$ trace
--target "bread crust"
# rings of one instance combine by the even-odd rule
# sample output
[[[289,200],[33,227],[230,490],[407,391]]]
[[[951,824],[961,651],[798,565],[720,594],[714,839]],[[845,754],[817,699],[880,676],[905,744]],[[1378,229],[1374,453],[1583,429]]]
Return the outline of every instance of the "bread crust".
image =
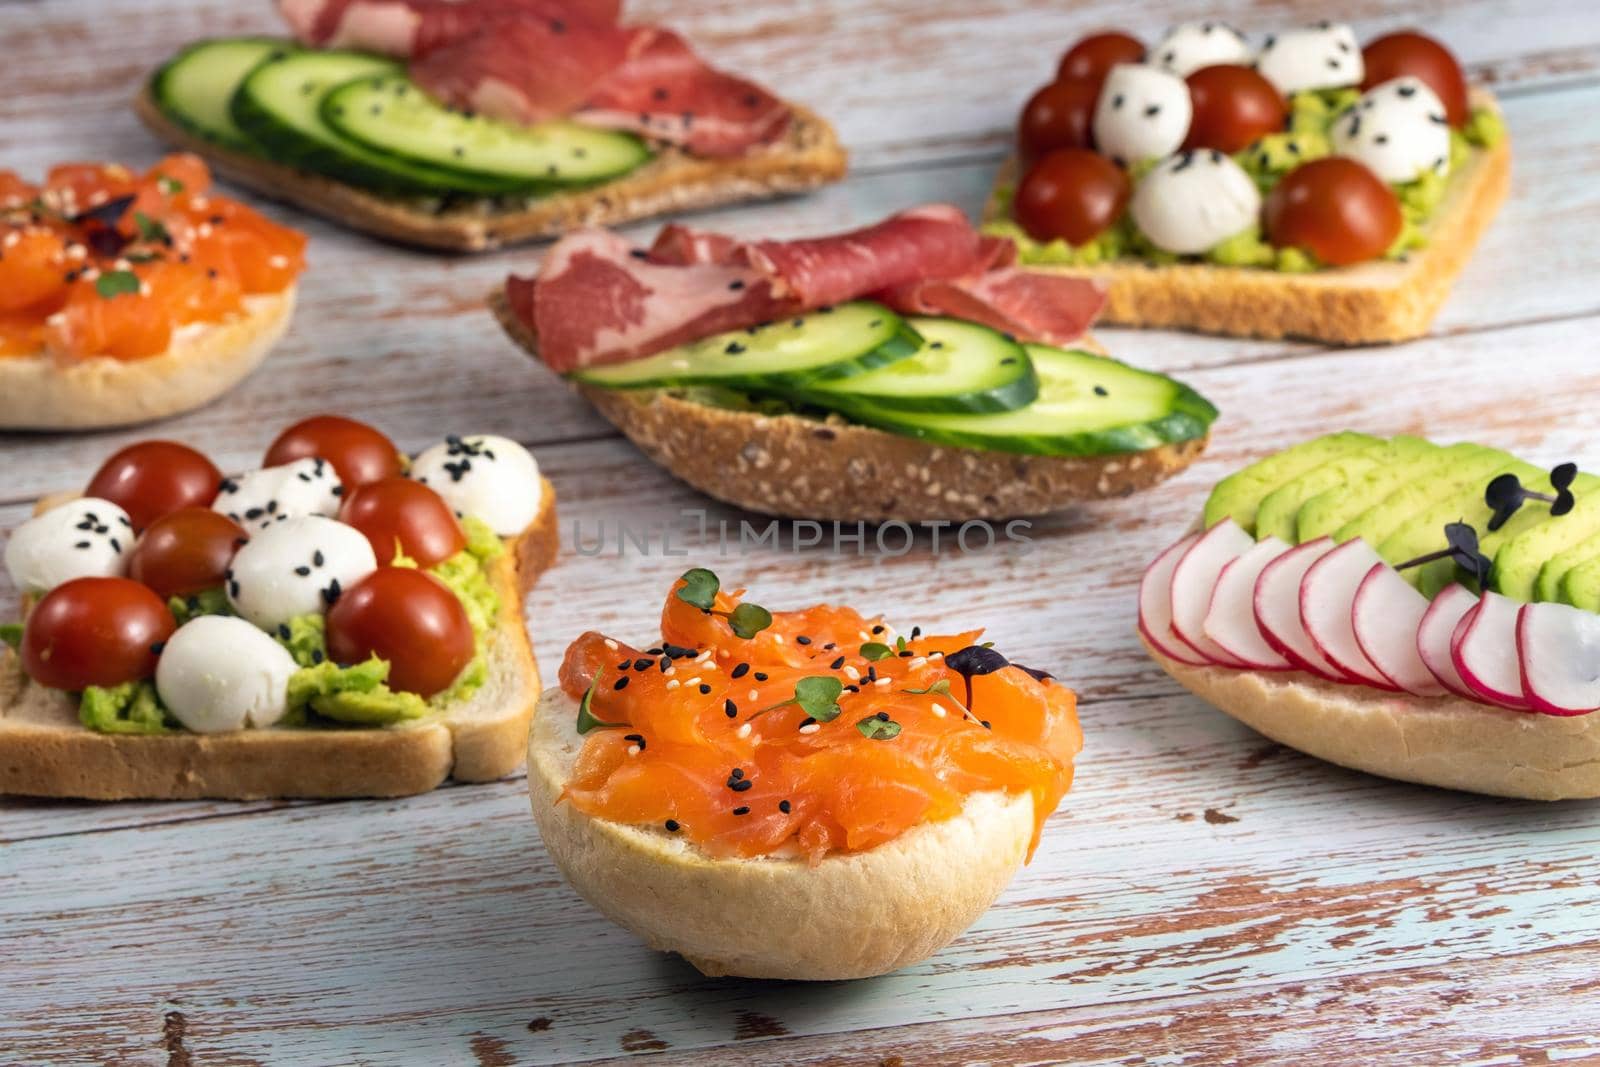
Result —
[[[801,858],[716,859],[667,832],[593,818],[558,800],[583,740],[575,731],[576,701],[555,687],[542,696],[528,745],[530,803],[547,851],[582,898],[655,949],[679,953],[705,975],[822,981],[870,977],[916,963],[945,946],[987,910],[1024,862],[1034,828],[1031,794],[976,793],[954,819],[917,826],[884,845],[859,853],[829,855],[813,866]]]
[[[1145,642],[1146,650],[1171,677],[1200,698],[1271,739],[1321,759],[1353,769],[1410,782],[1490,795],[1549,801],[1600,796],[1600,713],[1567,718],[1496,708],[1453,697],[1425,698],[1320,680],[1302,672],[1259,672],[1187,665],[1167,658]]]
[[[521,765],[528,728],[542,686],[522,615],[523,594],[555,555],[558,539],[554,489],[544,480],[541,508],[534,521],[490,564],[489,576],[500,595],[500,613],[489,652],[490,678],[472,699],[442,714],[386,728],[246,730],[223,734],[113,735],[88,730],[78,722],[76,702],[70,695],[32,684],[11,650],[0,657],[0,793],[99,800],[389,797],[428,792],[448,778],[470,782],[497,779]]]
[[[62,362],[47,354],[0,357],[0,430],[84,430],[124,426],[154,420],[201,407],[232,388],[256,369],[287,329],[296,303],[296,288],[292,286],[282,292],[245,297],[244,312],[216,324],[206,324],[178,337],[167,351],[144,359],[126,360],[104,357]]]
[[[163,114],[147,86],[133,102],[137,116],[157,137],[205,158],[218,174],[261,195],[289,203],[330,220],[386,240],[445,251],[476,252],[553,236],[584,226],[610,226],[656,215],[701,209],[742,201],[801,193],[844,177],[848,157],[830,123],[806,108],[791,103],[794,119],[782,140],[733,158],[706,160],[669,147],[628,175],[595,186],[501,207],[493,198],[469,199],[443,210],[432,210],[425,200],[381,196],[348,184],[217,145],[182,128]]]
[[[942,446],[831,417],[824,421],[794,416],[731,411],[685,401],[660,390],[610,390],[576,384],[575,389],[649,457],[694,488],[714,498],[759,513],[820,520],[879,522],[965,521],[1042,515],[1090,500],[1123,497],[1158,483],[1189,466],[1204,451],[1208,437],[1139,452],[1092,457],[1039,456]],[[489,296],[490,307],[511,338],[537,359],[537,336],[513,314],[501,289]]]

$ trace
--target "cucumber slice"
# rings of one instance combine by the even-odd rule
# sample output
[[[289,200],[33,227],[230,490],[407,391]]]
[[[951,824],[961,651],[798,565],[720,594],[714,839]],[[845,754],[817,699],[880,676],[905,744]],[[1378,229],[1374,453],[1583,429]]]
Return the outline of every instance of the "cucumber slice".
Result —
[[[438,103],[397,72],[349,82],[326,95],[321,104],[321,118],[336,132],[371,149],[431,167],[531,191],[546,187],[588,184],[615,179],[647,161],[652,153],[635,135],[560,121],[524,126],[452,110]]]
[[[874,371],[842,380],[817,383],[809,388],[815,394],[807,399],[825,405],[863,403],[888,411],[965,414],[1013,411],[1032,403],[1040,393],[1034,366],[1023,346],[999,331],[975,323],[949,318],[912,318],[909,323],[926,342],[914,356]]]
[[[840,413],[857,421],[938,444],[1028,454],[1081,456],[1133,452],[1203,437],[1218,411],[1190,387],[1159,374],[1139,370],[1103,356],[1040,345],[1026,345],[1025,349],[1037,373],[1039,394],[1032,404],[1011,412],[967,415],[906,412],[856,400],[839,407]]]
[[[188,132],[218,144],[239,151],[257,151],[255,145],[234,122],[229,111],[229,102],[248,73],[270,55],[297,50],[291,41],[262,37],[235,37],[200,41],[188,46],[155,72],[150,83],[152,97],[165,115]]]
[[[923,340],[902,318],[880,305],[863,300],[744,330],[730,331],[637,360],[573,372],[570,377],[583,383],[610,388],[648,388],[705,383],[766,389],[801,387],[814,380],[855,377],[910,356],[920,348]]]

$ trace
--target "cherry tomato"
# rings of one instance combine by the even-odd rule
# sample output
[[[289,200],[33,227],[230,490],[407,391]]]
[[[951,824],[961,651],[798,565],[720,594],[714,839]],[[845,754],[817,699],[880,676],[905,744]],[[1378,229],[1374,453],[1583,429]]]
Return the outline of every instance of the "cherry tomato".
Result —
[[[1090,35],[1078,41],[1062,57],[1058,70],[1058,80],[1089,80],[1098,85],[1114,65],[1142,62],[1146,47],[1136,38],[1118,30]]]
[[[1028,101],[1021,114],[1018,129],[1018,149],[1024,167],[1055,149],[1067,148],[1087,149],[1092,147],[1091,127],[1100,86],[1098,82],[1083,80],[1053,82],[1039,89]]]
[[[183,444],[164,440],[152,440],[131,445],[117,452],[98,469],[85,490],[86,495],[110,500],[127,511],[135,528],[141,530],[161,516],[185,507],[208,507],[216,496],[222,476],[220,471],[201,453]]]
[[[343,666],[358,663],[374,655],[391,662],[388,684],[394,689],[429,697],[449,686],[466,666],[474,654],[474,636],[466,612],[452,591],[432,575],[410,568],[382,567],[344,591],[327,614],[327,643],[330,656]]]
[[[1291,246],[1306,249],[1322,262],[1339,266],[1370,260],[1382,255],[1394,242],[1402,229],[1402,216],[1398,201],[1392,190],[1368,168],[1352,159],[1332,157],[1305,163],[1286,174],[1268,194],[1263,211],[1268,239],[1277,247]]]
[[[75,691],[91,686],[113,686],[153,675],[161,646],[177,627],[163,600],[149,588],[131,579],[112,577],[88,577],[65,582],[44,596],[27,616],[20,651],[23,667],[33,680],[47,687]]]
[[[207,508],[190,507],[166,514],[149,525],[134,546],[128,561],[128,577],[148,586],[163,598],[192,595],[223,584],[224,574],[238,548],[248,540],[245,530],[226,516]]]
[[[370,425],[337,415],[318,415],[298,422],[281,433],[268,449],[262,465],[275,466],[310,457],[321,457],[332,464],[347,492],[358,486],[401,474],[401,462],[398,450],[392,441]]]
[[[400,551],[423,567],[430,567],[465,548],[465,537],[453,512],[436,491],[418,482],[396,476],[362,486],[347,496],[340,510],[339,520],[366,534],[381,566],[393,561],[397,543]]]
[[[1045,156],[1029,170],[1017,188],[1013,206],[1014,217],[1030,236],[1043,242],[1060,238],[1078,246],[1096,237],[1118,220],[1127,204],[1132,188],[1125,172],[1105,157],[1084,149],[1060,149]]]
[[[1205,67],[1195,71],[1186,79],[1193,106],[1193,119],[1183,147],[1187,149],[1215,149],[1230,154],[1240,151],[1261,137],[1284,129],[1288,110],[1282,95],[1264,76],[1251,67],[1224,64]]]
[[[1434,38],[1413,30],[1392,33],[1375,39],[1363,49],[1364,77],[1361,87],[1363,91],[1396,78],[1409,75],[1419,78],[1436,93],[1445,106],[1448,122],[1458,129],[1468,121],[1470,114],[1468,87],[1461,67],[1451,52]]]

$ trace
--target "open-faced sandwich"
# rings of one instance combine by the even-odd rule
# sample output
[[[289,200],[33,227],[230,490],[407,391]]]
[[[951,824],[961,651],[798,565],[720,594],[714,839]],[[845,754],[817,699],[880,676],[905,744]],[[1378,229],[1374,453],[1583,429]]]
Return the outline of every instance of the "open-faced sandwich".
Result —
[[[570,234],[549,251],[536,278],[511,277],[491,303],[516,341],[570,381],[647,454],[700,491],[751,510],[795,517],[844,520],[959,520],[1042,514],[1084,500],[1124,495],[1153,484],[1189,464],[1203,449],[1215,408],[1182,383],[1105,358],[1085,334],[1104,299],[1098,282],[1018,271],[1011,240],[983,236],[951,205],[925,205],[851,233],[794,241],[750,241],[669,225],[647,250],[603,229]]]
[[[1010,663],[975,631],[943,636],[897,635],[883,621],[837,605],[774,613],[721,588],[713,572],[696,568],[674,583],[662,611],[660,640],[636,646],[591,630],[568,647],[557,687],[541,698],[527,755],[531,801],[546,849],[582,897],[655,948],[679,953],[705,974],[832,981],[880,974],[917,962],[943,947],[989,907],[1037,845],[1043,823],[1064,798],[1082,742],[1074,694],[1043,672]]]
[[[190,410],[219,396],[252,372],[286,330],[294,307],[297,279],[303,268],[304,236],[210,191],[210,174],[198,157],[177,154],[141,174],[115,164],[72,163],[54,167],[39,186],[0,169],[0,429],[82,429],[132,424]]]
[[[1149,49],[1126,33],[1097,34],[1079,41],[1063,56],[1056,81],[1036,92],[1021,113],[1016,158],[1002,169],[989,210],[988,231],[1016,238],[1023,262],[1034,269],[1102,279],[1109,284],[1107,322],[1266,337],[1298,336],[1345,344],[1400,340],[1424,334],[1509,188],[1510,149],[1495,101],[1484,88],[1470,89],[1456,60],[1443,44],[1417,31],[1390,33],[1360,47],[1349,26],[1326,22],[1265,37],[1256,45],[1222,22],[1180,24]]]
[[[159,136],[209,157],[221,173],[240,184],[381,237],[441,249],[471,251],[559,233],[580,225],[617,223],[659,213],[806,190],[842,177],[846,157],[827,121],[751,82],[708,66],[678,34],[660,26],[620,24],[620,0],[279,0],[295,41],[251,37],[210,40],[191,45],[155,73],[137,104],[139,115]]]
[[[1498,450],[1465,443],[1442,447],[1417,438],[1340,433],[1299,444],[1221,480],[1207,500],[1201,527],[1162,553],[1146,570],[1140,590],[1140,632],[1164,670],[1191,691],[1275,740],[1341,765],[1405,780],[1489,794],[1542,799],[1600,796],[1600,565],[1600,479],[1565,463],[1547,472]]]
[[[12,532],[5,549],[5,566],[24,600],[24,621],[2,630],[12,649],[0,656],[0,794],[119,799],[393,796],[428,791],[449,777],[472,782],[499,777],[519,766],[540,685],[522,617],[522,597],[557,549],[553,492],[526,449],[498,436],[451,437],[408,460],[379,430],[338,416],[318,416],[290,427],[271,445],[259,470],[225,478],[204,455],[178,442],[153,440],[129,446],[106,460],[81,493],[42,501],[35,516]]]

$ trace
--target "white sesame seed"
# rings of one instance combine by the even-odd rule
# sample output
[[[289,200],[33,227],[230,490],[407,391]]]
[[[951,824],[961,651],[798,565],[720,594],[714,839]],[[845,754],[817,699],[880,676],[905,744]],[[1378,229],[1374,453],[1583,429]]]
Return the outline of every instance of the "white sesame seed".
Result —
[[[627,753],[630,756],[638,756],[641,751],[640,745],[634,744],[629,746]]]
[[[943,718],[948,714],[946,710],[940,703],[936,702],[932,706],[933,713],[936,717]]]
[[[816,723],[811,723],[799,728],[799,732],[803,734],[812,734],[818,732],[820,729],[820,724]]]
[[[911,660],[908,665],[908,669],[917,669],[923,666],[928,662],[926,657],[919,656]]]
[[[693,686],[699,684],[701,679],[698,675],[685,680],[682,684],[689,686]]]
[[[612,639],[607,638],[603,640],[605,645],[610,650],[615,651],[619,649],[619,645]]]
[[[724,648],[717,650],[718,658],[725,659],[731,658],[728,650]]]
[[[676,666],[669,666],[667,670],[666,670],[663,675],[670,678],[676,674]]]
[[[752,723],[746,722],[740,726],[736,732],[737,736],[741,738],[745,738],[749,737],[752,731]]]
[[[858,632],[859,638],[864,642],[870,642],[871,638],[867,631],[863,630]]]
[[[860,672],[852,666],[848,665],[844,669],[844,673],[853,681],[859,681],[861,677]]]
[[[680,683],[678,680],[674,679],[668,681],[665,688],[671,690],[679,687]]]
[[[785,639],[782,635],[772,631],[772,637],[775,643],[783,643]]]
[[[755,689],[751,689],[748,695],[748,699],[753,700],[759,699],[759,691]]]
[[[942,659],[944,654],[936,651],[929,654],[927,658],[931,660]]]
[[[892,684],[892,679],[885,677],[881,677],[876,680],[875,684],[881,688],[885,688]]]

